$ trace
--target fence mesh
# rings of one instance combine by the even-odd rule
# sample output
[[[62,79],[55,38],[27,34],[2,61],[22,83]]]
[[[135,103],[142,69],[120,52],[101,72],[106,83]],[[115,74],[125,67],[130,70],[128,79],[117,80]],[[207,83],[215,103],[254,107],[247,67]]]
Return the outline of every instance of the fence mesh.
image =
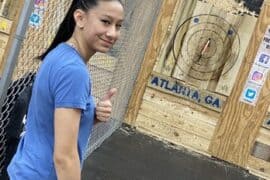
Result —
[[[97,102],[111,87],[116,87],[118,91],[117,95],[114,99],[113,106],[112,120],[108,123],[97,124],[93,129],[88,150],[87,156],[96,148],[120,126],[127,108],[129,98],[131,95],[134,84],[149,41],[152,33],[153,27],[159,11],[162,0],[124,0],[123,2],[125,9],[126,18],[121,31],[121,38],[114,47],[108,54],[104,54],[98,53],[90,60],[88,66],[92,77],[93,85],[93,94]],[[29,73],[37,72],[40,62],[34,59],[43,52],[50,44],[72,0],[44,0],[43,9],[39,9],[35,8],[36,13],[39,14],[42,19],[39,24],[31,24],[28,30],[20,52],[18,62],[13,75],[13,82],[19,79],[26,79],[23,77],[29,77]],[[12,90],[5,102],[2,109],[0,121],[0,173],[3,169],[3,163],[5,156],[5,128],[9,121],[8,117],[16,98],[12,98],[19,95],[21,91],[13,92]],[[22,90],[32,82],[30,77],[29,81],[21,81],[24,83],[18,84],[18,88]],[[11,83],[10,88],[13,88],[14,84]]]

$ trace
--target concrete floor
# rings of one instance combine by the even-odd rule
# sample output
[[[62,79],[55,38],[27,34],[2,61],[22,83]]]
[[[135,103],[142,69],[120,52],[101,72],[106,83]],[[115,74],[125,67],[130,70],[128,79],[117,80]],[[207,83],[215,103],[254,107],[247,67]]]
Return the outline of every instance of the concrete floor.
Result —
[[[185,149],[176,149],[152,138],[130,129],[126,127],[123,127],[118,130],[108,139],[103,143],[101,147],[91,154],[85,162],[82,174],[82,180],[258,180],[260,179],[248,173],[248,172],[232,165],[200,155],[196,153],[190,152]]]

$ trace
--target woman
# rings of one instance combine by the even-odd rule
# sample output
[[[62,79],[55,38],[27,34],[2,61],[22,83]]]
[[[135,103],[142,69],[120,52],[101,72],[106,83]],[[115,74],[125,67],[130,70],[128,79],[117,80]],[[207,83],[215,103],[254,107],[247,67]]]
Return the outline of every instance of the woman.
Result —
[[[8,172],[11,180],[75,180],[79,180],[81,172],[83,157],[94,120],[104,122],[108,120],[112,111],[111,98],[116,93],[116,89],[111,89],[101,100],[95,108],[93,98],[91,95],[91,82],[86,63],[97,52],[106,52],[111,48],[118,38],[120,34],[120,29],[124,14],[122,4],[117,0],[73,0],[72,4],[52,44],[46,52],[41,56],[42,64],[36,77],[33,88],[28,114],[26,126],[26,132],[20,141],[17,151],[12,160],[8,168]]]

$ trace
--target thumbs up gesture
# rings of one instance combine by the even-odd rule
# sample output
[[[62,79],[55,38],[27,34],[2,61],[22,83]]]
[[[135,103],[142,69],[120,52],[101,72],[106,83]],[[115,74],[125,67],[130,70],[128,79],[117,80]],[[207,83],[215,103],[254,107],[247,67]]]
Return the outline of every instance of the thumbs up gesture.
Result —
[[[97,121],[106,122],[108,121],[111,115],[112,109],[112,102],[111,100],[113,96],[117,93],[117,89],[116,88],[112,88],[106,93],[104,97],[102,97],[100,101],[97,103],[96,110],[96,119]]]

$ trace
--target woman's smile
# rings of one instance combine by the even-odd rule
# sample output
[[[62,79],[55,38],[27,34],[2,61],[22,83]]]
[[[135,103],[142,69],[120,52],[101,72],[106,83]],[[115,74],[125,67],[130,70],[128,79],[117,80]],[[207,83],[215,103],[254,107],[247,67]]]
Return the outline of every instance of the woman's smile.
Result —
[[[108,47],[112,47],[114,43],[114,41],[112,40],[108,40],[104,38],[100,37],[99,38],[100,40],[106,44],[106,48],[108,45]]]

